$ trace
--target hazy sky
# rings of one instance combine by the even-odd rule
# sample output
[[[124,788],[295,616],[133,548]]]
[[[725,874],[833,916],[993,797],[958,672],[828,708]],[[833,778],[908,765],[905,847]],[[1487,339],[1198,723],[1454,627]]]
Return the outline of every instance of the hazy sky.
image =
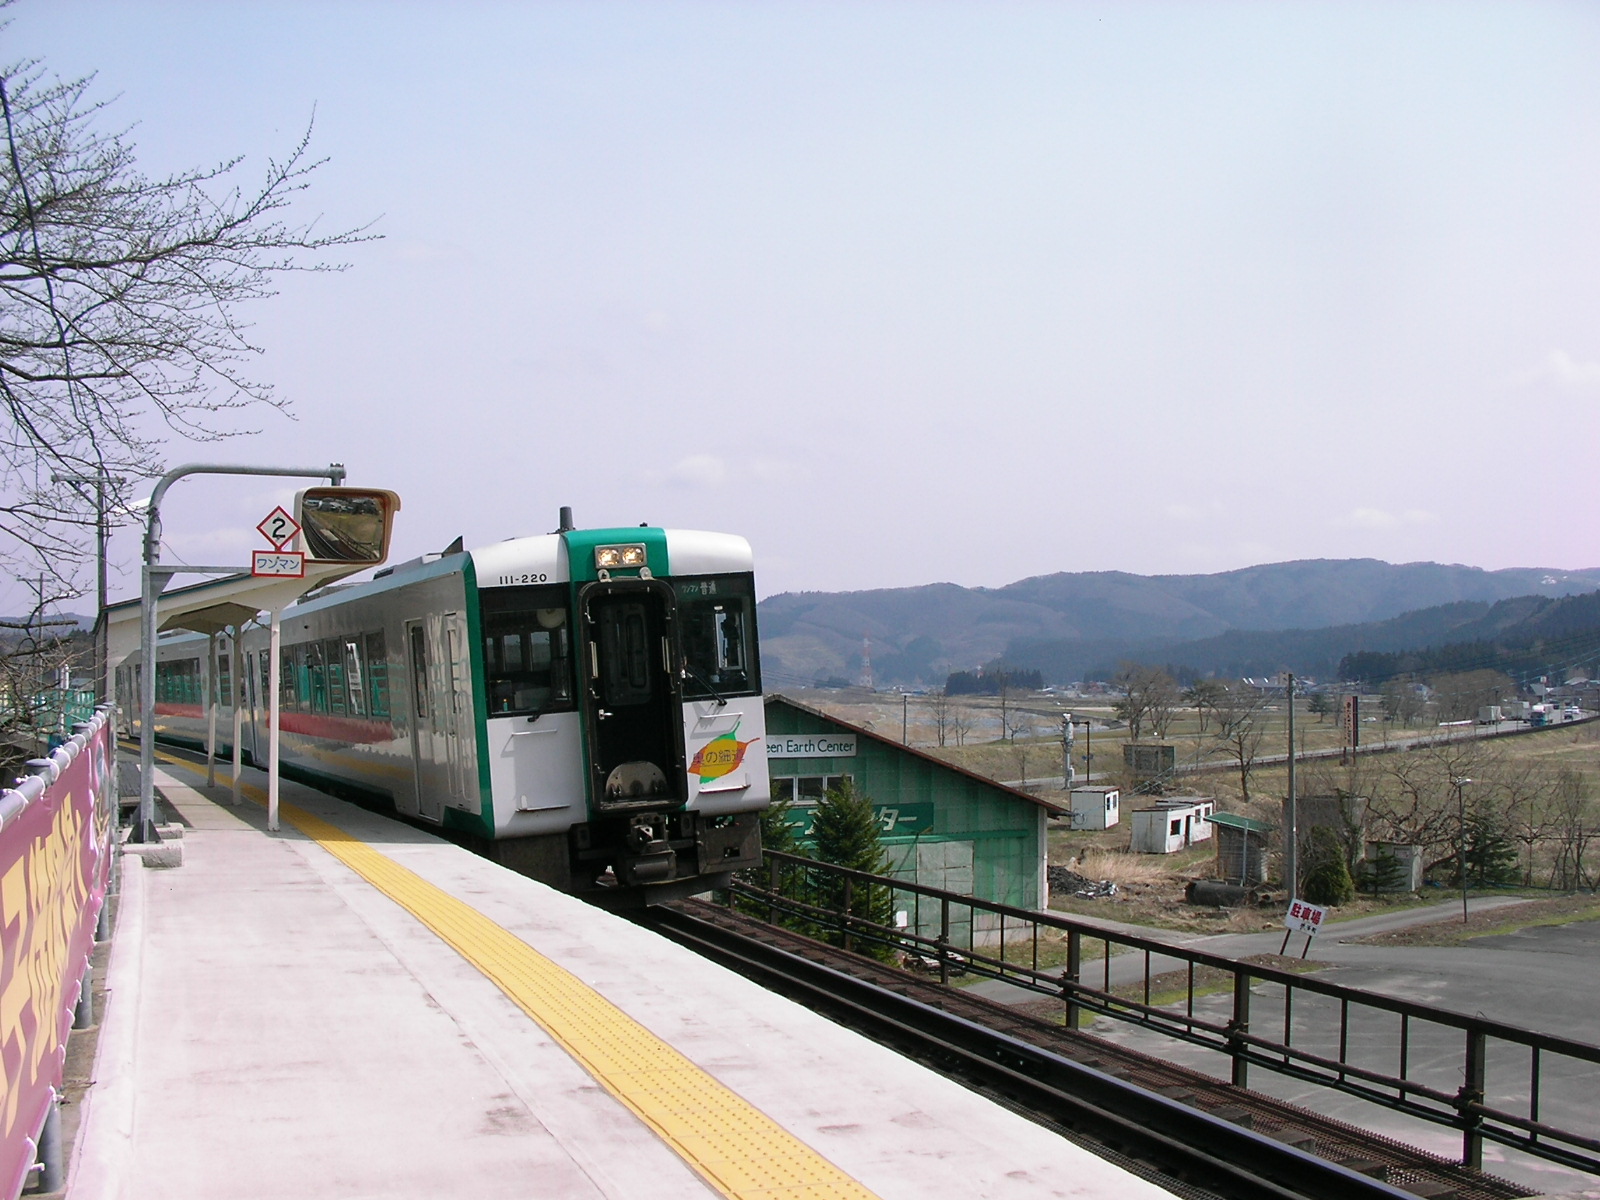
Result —
[[[267,353],[259,369],[294,404],[297,422],[260,412],[260,433],[218,446],[170,446],[169,461],[346,462],[352,479],[403,493],[395,557],[551,530],[562,503],[584,524],[658,524],[739,531],[754,543],[763,593],[952,581],[985,586],[1057,570],[1212,571],[1295,557],[1355,557],[1577,568],[1599,565],[1600,323],[1600,5],[1578,4],[778,4],[154,3],[20,0],[3,35],[7,60],[36,55],[63,77],[92,72],[153,173],[246,154],[245,178],[291,147],[315,109],[314,150],[328,158],[301,210],[337,228],[375,220],[383,241],[353,249],[347,274],[297,279],[249,313]],[[187,561],[245,560],[257,520],[290,490],[236,480],[179,484],[166,505],[168,546]],[[131,569],[137,541],[121,536],[114,557]]]

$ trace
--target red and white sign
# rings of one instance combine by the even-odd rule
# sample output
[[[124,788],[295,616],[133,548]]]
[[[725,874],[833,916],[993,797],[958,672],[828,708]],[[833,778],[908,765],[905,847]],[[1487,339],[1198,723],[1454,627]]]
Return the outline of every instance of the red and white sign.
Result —
[[[1292,932],[1301,932],[1309,937],[1315,935],[1327,917],[1327,909],[1298,899],[1294,899],[1284,919],[1284,926]]]
[[[301,530],[300,525],[280,504],[256,527],[275,549],[280,550],[297,536]]]
[[[251,575],[257,577],[303,578],[305,574],[305,553],[298,551],[270,550],[257,550],[253,552]]]

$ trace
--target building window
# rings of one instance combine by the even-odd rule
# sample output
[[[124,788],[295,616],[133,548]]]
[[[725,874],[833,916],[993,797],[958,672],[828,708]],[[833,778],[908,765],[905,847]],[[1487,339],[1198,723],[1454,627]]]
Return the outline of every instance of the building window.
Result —
[[[853,778],[849,775],[777,777],[771,780],[773,803],[787,802],[808,807],[820,804],[826,791],[837,788],[842,783]]]

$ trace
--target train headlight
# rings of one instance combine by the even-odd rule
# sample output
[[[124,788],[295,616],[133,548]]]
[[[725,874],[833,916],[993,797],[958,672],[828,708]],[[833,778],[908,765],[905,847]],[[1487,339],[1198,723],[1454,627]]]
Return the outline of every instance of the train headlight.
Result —
[[[600,546],[595,548],[595,564],[598,569],[641,568],[648,564],[645,544],[634,544]]]

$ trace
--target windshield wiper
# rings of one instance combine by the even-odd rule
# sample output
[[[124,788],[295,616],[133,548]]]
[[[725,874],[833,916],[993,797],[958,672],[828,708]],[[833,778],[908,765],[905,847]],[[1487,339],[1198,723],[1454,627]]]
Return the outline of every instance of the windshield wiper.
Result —
[[[683,673],[686,677],[692,675],[707,691],[720,707],[725,707],[728,702],[717,690],[709,679],[686,659],[683,659]]]

